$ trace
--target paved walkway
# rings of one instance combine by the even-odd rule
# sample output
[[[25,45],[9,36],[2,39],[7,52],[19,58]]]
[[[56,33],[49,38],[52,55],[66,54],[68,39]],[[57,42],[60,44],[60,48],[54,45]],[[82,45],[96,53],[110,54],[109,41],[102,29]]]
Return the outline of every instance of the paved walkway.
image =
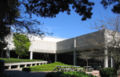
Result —
[[[48,72],[25,72],[20,70],[22,69],[17,70],[19,69],[15,69],[13,70],[6,70],[5,73],[8,77],[45,77],[47,73],[50,73]],[[98,70],[95,70],[91,72],[86,72],[87,74],[91,74],[97,77],[100,77],[100,74]]]
[[[10,70],[12,71],[5,71],[5,74],[10,77],[45,77],[48,72],[26,72],[14,70]]]

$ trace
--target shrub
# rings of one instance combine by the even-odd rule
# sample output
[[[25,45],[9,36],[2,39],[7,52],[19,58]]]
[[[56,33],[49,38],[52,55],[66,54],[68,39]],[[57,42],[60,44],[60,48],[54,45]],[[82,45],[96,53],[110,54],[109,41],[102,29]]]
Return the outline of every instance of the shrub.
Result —
[[[0,60],[0,73],[4,72],[4,60]]]
[[[47,64],[36,66],[34,66],[30,67],[31,71],[37,71],[35,72],[44,71],[55,71],[56,66],[71,66],[60,62],[56,62],[54,63]]]
[[[94,77],[94,76],[86,74],[87,73],[81,72],[51,72],[53,73],[49,73],[45,76],[48,77]]]
[[[32,70],[29,68],[23,68],[22,71],[26,72],[30,72]]]
[[[115,69],[111,68],[104,68],[100,70],[100,73],[101,77],[116,77],[116,73]]]
[[[5,74],[6,73],[1,73],[0,71],[0,77],[10,77]]]

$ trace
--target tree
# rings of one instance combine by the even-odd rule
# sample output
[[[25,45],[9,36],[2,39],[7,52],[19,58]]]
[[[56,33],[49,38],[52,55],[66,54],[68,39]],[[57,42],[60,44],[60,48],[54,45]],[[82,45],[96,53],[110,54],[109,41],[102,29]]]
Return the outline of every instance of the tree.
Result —
[[[37,33],[41,35],[44,34],[41,30],[36,28],[33,26],[30,25],[41,23],[36,20],[33,20],[31,17],[32,14],[35,14],[39,16],[46,17],[55,17],[59,12],[63,12],[68,11],[66,12],[70,13],[70,4],[75,5],[72,7],[76,9],[75,11],[81,15],[82,17],[83,15],[83,20],[87,19],[85,18],[90,18],[92,14],[91,12],[93,3],[88,1],[89,0],[80,1],[82,0],[77,1],[73,0],[53,0],[55,1],[51,0],[0,0],[0,10],[3,10],[1,11],[0,12],[0,47],[1,45],[0,51],[3,51],[3,48],[8,44],[6,43],[5,42],[4,37],[10,33],[10,27],[14,26],[16,30],[16,31],[21,32],[25,30],[26,28],[27,32],[32,33]],[[26,10],[25,13],[26,13],[30,16],[29,19],[29,20],[24,19],[24,17],[21,17],[21,10],[19,8],[20,5],[23,5]]]
[[[8,27],[7,26],[8,23],[9,25],[14,23],[16,17],[17,18],[19,16],[18,9],[17,10],[18,5],[18,1],[16,0],[10,0],[12,1],[8,0],[0,0],[0,11],[1,9],[0,14],[0,51],[3,51],[3,48],[6,47],[7,44],[4,39],[6,35],[10,33],[10,28]]]
[[[107,33],[105,34],[106,36],[105,35],[106,39],[105,41],[107,42],[105,42],[107,49],[108,47],[108,52],[107,56],[111,57],[111,62],[112,60],[111,64],[111,68],[112,67],[117,71],[119,69],[120,65],[120,18],[119,14],[116,18],[112,18],[112,19],[109,18],[107,22],[103,22],[103,25],[98,28],[102,27],[100,28],[103,29],[107,29]]]
[[[93,54],[89,51],[85,51],[83,52],[79,52],[80,56],[78,57],[85,59],[86,63],[86,66],[90,65],[89,64],[88,60],[92,58],[91,54]]]
[[[119,11],[120,7],[120,0],[101,0],[101,3],[106,9],[108,6],[113,4],[115,6],[112,7],[112,11],[115,13],[120,14],[120,9]]]
[[[30,41],[27,36],[22,34],[17,33],[13,35],[15,36],[13,37],[14,39],[15,51],[18,56],[18,58],[24,56],[26,56],[28,51],[29,51],[30,43]]]
[[[34,26],[29,26],[35,24],[35,23],[39,23],[38,21],[34,20],[33,19],[31,23],[31,20],[27,21],[26,19],[21,19],[24,18],[19,15],[22,13],[20,9],[19,8],[20,5],[22,5],[24,6],[26,10],[25,13],[26,13],[31,16],[30,17],[31,19],[32,15],[33,14],[43,17],[54,17],[61,12],[68,12],[66,13],[70,14],[71,8],[72,6],[72,10],[73,8],[75,12],[81,16],[82,16],[82,20],[86,20],[87,18],[91,18],[92,14],[92,10],[94,3],[89,0],[0,0],[0,11],[1,9],[0,14],[0,47],[1,45],[0,51],[2,51],[5,46],[6,46],[4,38],[6,35],[10,33],[10,27],[12,26],[16,26],[16,30],[18,31],[19,30],[25,30],[26,28],[27,32],[32,33],[36,33],[43,34],[43,32],[40,32],[42,31],[38,29],[38,31],[36,30],[37,28],[32,27]],[[120,13],[120,9],[119,11],[120,5],[120,1],[118,0],[101,0],[101,2],[105,7],[109,6],[109,5],[117,2],[117,4],[115,4],[112,10],[112,11],[116,13]]]
[[[113,30],[112,32],[109,33],[110,36],[111,36],[111,41],[109,42],[108,43],[110,46],[107,47],[110,47],[112,49],[110,50],[111,53],[110,54],[114,61],[114,67],[116,70],[118,70],[120,66],[119,65],[120,65],[120,53],[119,50],[120,50],[120,16],[118,16],[114,19],[113,23],[110,23],[110,26],[107,26],[107,28]],[[113,46],[111,47],[111,46]]]

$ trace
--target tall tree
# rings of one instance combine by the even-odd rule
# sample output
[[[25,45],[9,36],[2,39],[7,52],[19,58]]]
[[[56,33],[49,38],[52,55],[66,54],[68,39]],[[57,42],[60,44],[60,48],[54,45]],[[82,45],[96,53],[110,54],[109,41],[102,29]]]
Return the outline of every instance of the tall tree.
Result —
[[[35,14],[39,16],[46,17],[55,17],[59,12],[63,12],[67,11],[69,15],[70,11],[70,5],[73,5],[73,7],[78,14],[82,16],[83,16],[83,20],[84,20],[91,17],[92,13],[92,11],[91,13],[93,3],[88,1],[89,0],[82,0],[84,1],[78,0],[79,1],[71,0],[58,0],[60,1],[56,0],[0,0],[0,11],[1,9],[0,14],[0,47],[1,45],[0,51],[2,51],[5,46],[6,46],[4,38],[6,35],[10,33],[10,28],[11,26],[15,26],[17,32],[19,30],[20,33],[20,30],[25,30],[26,28],[27,32],[32,33],[36,33],[43,34],[40,29],[36,30],[36,28],[32,26],[29,26],[37,23],[38,24],[39,22],[35,20],[29,20],[23,19],[25,20],[19,20],[21,19],[20,14],[21,14],[21,10],[19,8],[20,5],[23,5],[26,10],[26,13],[31,16],[33,14]]]
[[[75,12],[81,16],[82,16],[82,20],[86,20],[87,18],[91,18],[92,14],[92,10],[94,3],[89,0],[0,0],[0,11],[1,9],[0,14],[0,46],[4,46],[0,48],[0,51],[2,51],[2,50],[6,45],[4,41],[4,37],[10,32],[10,28],[9,27],[14,25],[15,26],[18,28],[15,30],[18,30],[22,28],[23,30],[23,28],[27,30],[29,31],[27,32],[35,33],[43,34],[43,32],[41,33],[41,30],[38,30],[38,32],[36,32],[35,28],[29,25],[32,25],[36,23],[39,23],[35,20],[31,20],[34,22],[23,20],[18,20],[21,19],[20,15],[21,13],[19,7],[20,5],[24,5],[24,6],[26,9],[26,13],[30,15],[30,18],[32,14],[33,14],[43,17],[54,17],[61,12],[68,12],[66,13],[70,14],[71,8],[72,6],[72,10],[73,8]],[[101,2],[105,7],[108,6],[113,3],[116,3],[113,8],[112,11],[116,13],[120,13],[120,1],[118,0],[101,0]]]
[[[105,29],[106,29],[106,33],[105,36],[106,34],[105,39],[106,37],[105,43],[108,50],[108,52],[107,56],[111,57],[111,68],[112,66],[115,70],[116,68],[116,72],[119,68],[120,66],[120,16],[119,15],[114,18],[109,18],[107,22],[103,22],[103,25],[97,28],[100,29],[98,28]]]
[[[30,41],[26,35],[20,34],[16,33],[18,34],[14,34],[13,40],[14,38],[15,51],[18,56],[18,58],[24,56],[26,56],[28,51],[29,51],[30,43]]]
[[[0,11],[1,9],[0,14],[0,50],[1,52],[6,45],[6,41],[5,43],[4,37],[10,32],[10,28],[6,25],[10,25],[13,24],[15,21],[15,17],[16,19],[19,15],[18,8],[17,9],[18,5],[19,7],[18,0],[0,0]]]

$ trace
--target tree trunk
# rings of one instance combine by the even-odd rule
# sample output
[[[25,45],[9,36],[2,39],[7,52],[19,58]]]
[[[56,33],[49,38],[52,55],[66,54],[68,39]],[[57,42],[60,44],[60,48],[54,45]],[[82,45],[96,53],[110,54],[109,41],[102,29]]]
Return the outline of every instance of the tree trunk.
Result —
[[[20,58],[18,55],[18,60]]]
[[[117,72],[119,69],[119,63],[114,63],[114,68],[117,76]]]
[[[86,70],[87,72],[88,70],[88,59],[86,57],[86,67],[87,65]]]
[[[3,59],[3,51],[1,51],[1,56]]]
[[[88,59],[86,57],[86,66],[88,66]]]

